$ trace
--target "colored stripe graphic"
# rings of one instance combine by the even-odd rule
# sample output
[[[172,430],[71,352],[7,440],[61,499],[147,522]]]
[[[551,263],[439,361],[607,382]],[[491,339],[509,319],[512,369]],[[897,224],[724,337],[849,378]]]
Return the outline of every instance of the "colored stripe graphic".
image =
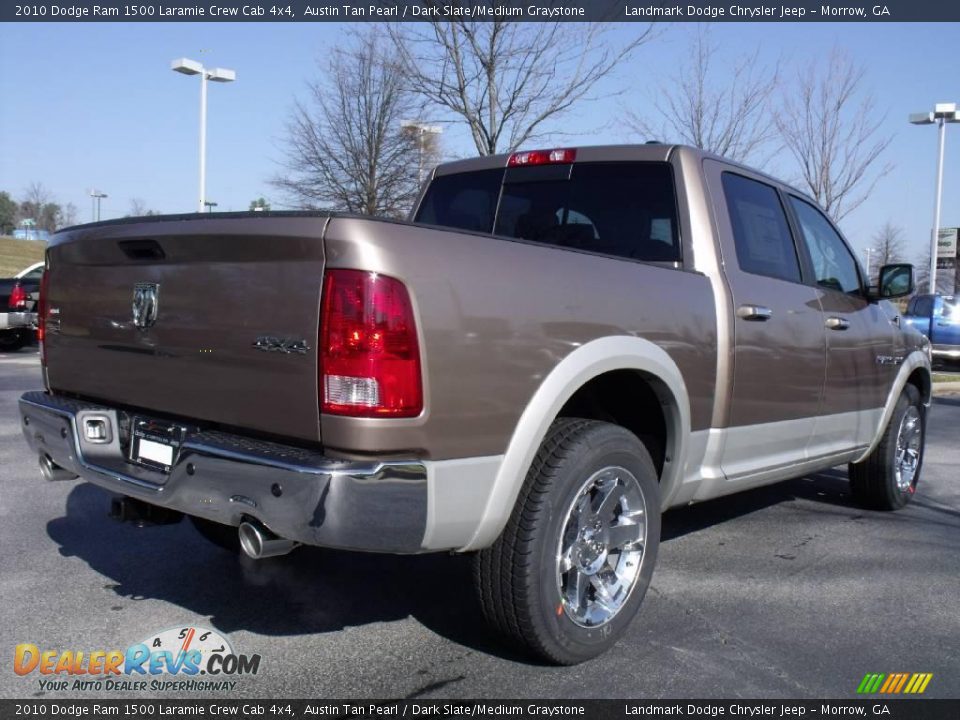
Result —
[[[932,677],[932,673],[921,673],[917,674],[914,674],[904,691],[905,693],[916,694],[924,692]]]
[[[869,694],[876,693],[885,677],[885,674],[867,673],[864,677],[857,689],[857,693],[864,694]]]
[[[879,692],[882,693],[887,693],[891,691],[891,687],[898,681],[899,677],[897,674],[890,674],[887,678],[883,684]]]
[[[866,673],[855,691],[859,694],[897,694],[901,693],[908,694],[920,694],[924,692],[932,679],[933,673],[893,673],[889,674],[875,673]]]

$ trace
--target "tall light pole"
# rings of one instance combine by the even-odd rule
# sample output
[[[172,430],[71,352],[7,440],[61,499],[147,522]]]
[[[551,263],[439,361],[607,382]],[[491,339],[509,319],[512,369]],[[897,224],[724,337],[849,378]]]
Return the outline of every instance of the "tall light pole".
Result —
[[[206,162],[206,117],[207,95],[207,80],[226,83],[236,80],[235,70],[222,68],[207,69],[199,62],[185,58],[179,58],[171,62],[171,70],[187,75],[201,75],[200,128],[199,157],[199,189],[198,212],[204,212],[205,206]]]
[[[936,103],[933,112],[911,114],[908,119],[912,124],[919,125],[937,124],[939,129],[938,154],[933,227],[931,235],[931,259],[929,291],[932,295],[936,292],[937,255],[942,193],[943,165],[945,138],[945,124],[959,121],[956,103]]]
[[[416,133],[418,149],[418,185],[422,185],[423,181],[424,165],[424,159],[427,135],[438,135],[442,133],[443,128],[439,126],[429,125],[422,122],[411,120],[403,120],[401,123],[401,129],[414,133]]]
[[[872,277],[871,266],[871,254],[876,250],[870,246],[865,249],[866,253],[867,274],[868,284],[869,284]]]
[[[101,200],[108,197],[108,195],[98,190],[93,189],[88,192],[91,199],[92,207],[91,205],[92,216],[94,221],[99,222],[101,215]]]

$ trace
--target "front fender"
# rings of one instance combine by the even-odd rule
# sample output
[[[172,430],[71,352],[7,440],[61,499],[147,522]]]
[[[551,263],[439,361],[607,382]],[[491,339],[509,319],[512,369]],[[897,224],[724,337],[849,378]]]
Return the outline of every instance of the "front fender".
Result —
[[[911,376],[918,370],[923,374],[925,381],[925,388],[922,399],[925,406],[929,406],[931,399],[931,368],[929,356],[922,350],[913,350],[904,360],[891,387],[882,413],[873,434],[873,439],[867,450],[854,460],[855,464],[861,462],[871,454],[880,442],[893,414],[897,402]]]

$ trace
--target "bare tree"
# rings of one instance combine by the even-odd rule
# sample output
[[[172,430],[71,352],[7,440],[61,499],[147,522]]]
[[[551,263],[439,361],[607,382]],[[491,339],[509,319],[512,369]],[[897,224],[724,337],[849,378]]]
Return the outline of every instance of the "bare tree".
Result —
[[[385,38],[373,30],[355,38],[350,49],[334,50],[329,61],[326,81],[309,83],[309,102],[297,102],[287,127],[285,173],[271,181],[296,207],[333,209],[372,215],[404,216],[416,196],[418,151],[415,139],[401,129],[402,120],[419,115],[414,98],[405,88],[402,68]]]
[[[802,180],[809,192],[836,220],[840,220],[863,202],[881,178],[893,168],[888,164],[880,164],[882,154],[892,141],[892,137],[881,134],[879,129],[885,117],[879,112],[876,100],[870,93],[862,91],[864,69],[854,63],[846,53],[834,48],[824,62],[815,62],[797,74],[797,85],[783,90],[782,110],[775,115],[777,127],[783,142],[799,166]]]
[[[132,197],[129,202],[129,212],[127,213],[127,217],[138,217],[158,215],[158,212],[150,208],[145,200],[139,197]]]
[[[680,68],[679,72],[654,88],[655,98],[649,112],[629,111],[628,123],[632,129],[645,138],[676,140],[739,161],[748,160],[776,138],[776,128],[770,121],[770,105],[779,82],[779,64],[764,66],[759,61],[759,48],[723,66],[722,72],[716,70],[715,61],[720,46],[711,41],[709,27],[700,25],[693,40],[689,61]]]
[[[875,259],[875,267],[879,268],[886,264],[903,262],[904,252],[904,245],[903,230],[888,220],[877,232],[873,237],[872,244],[871,257]]]
[[[46,204],[52,203],[54,199],[50,191],[40,182],[33,181],[29,184],[24,192],[22,205],[32,209],[42,208]]]
[[[55,201],[51,192],[41,182],[31,182],[26,189],[19,208],[19,220],[32,219],[38,229],[53,232],[60,224],[61,208]]]
[[[652,36],[652,25],[624,44],[616,47],[608,37],[609,26],[601,23],[521,23],[505,21],[439,21],[391,26],[391,33],[403,62],[405,74],[412,89],[434,106],[467,124],[479,155],[512,150],[547,133],[551,125],[580,101],[593,96],[599,82],[606,78]]]
[[[75,225],[78,223],[79,211],[77,206],[74,203],[70,202],[62,207],[60,217],[58,223],[58,227],[66,227]]]

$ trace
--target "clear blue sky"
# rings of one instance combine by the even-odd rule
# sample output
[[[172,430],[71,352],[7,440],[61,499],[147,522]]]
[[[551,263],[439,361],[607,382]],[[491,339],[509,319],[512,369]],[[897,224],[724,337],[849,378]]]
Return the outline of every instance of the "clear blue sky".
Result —
[[[82,222],[91,219],[87,188],[98,187],[111,196],[103,204],[104,218],[126,215],[133,196],[162,212],[194,211],[197,192],[198,81],[169,71],[170,59],[185,56],[237,70],[237,83],[209,86],[208,197],[219,203],[218,210],[244,209],[260,194],[280,204],[267,179],[276,173],[285,118],[307,79],[319,72],[317,62],[343,35],[345,27],[326,23],[268,23],[96,24],[0,24],[0,188],[19,198],[30,181],[41,181],[61,203],[75,202]],[[913,260],[928,241],[932,215],[936,136],[935,128],[910,126],[906,114],[931,109],[935,102],[960,102],[960,68],[957,24],[808,23],[732,24],[713,24],[712,33],[729,57],[760,45],[763,59],[803,63],[838,44],[867,68],[865,87],[873,89],[885,118],[883,131],[896,135],[886,157],[895,169],[879,183],[871,198],[843,222],[843,229],[856,247],[865,248],[878,227],[888,220],[904,228]],[[568,116],[563,125],[580,132],[572,145],[634,140],[619,121],[622,107],[637,107],[650,100],[650,90],[661,77],[674,72],[688,45],[694,25],[664,25],[661,37],[641,49],[631,64],[608,87],[626,86],[624,95],[601,100]],[[942,226],[960,226],[960,124],[948,127]],[[445,151],[453,155],[473,152],[466,134],[454,127],[444,134]],[[623,37],[637,29],[625,23],[614,31]],[[775,159],[770,171],[783,174]]]

